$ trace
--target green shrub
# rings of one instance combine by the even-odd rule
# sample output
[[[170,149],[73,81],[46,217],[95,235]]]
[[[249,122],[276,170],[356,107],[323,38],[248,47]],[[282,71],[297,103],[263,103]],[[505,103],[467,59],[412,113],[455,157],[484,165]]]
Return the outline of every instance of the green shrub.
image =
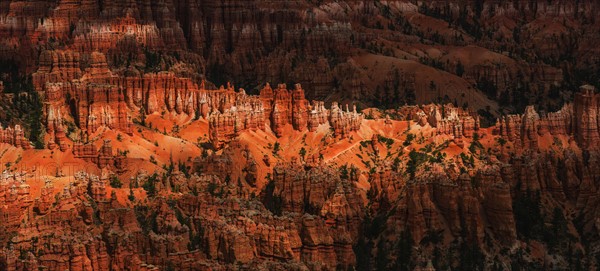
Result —
[[[111,188],[120,188],[122,187],[122,183],[119,179],[117,175],[112,175],[109,180]]]

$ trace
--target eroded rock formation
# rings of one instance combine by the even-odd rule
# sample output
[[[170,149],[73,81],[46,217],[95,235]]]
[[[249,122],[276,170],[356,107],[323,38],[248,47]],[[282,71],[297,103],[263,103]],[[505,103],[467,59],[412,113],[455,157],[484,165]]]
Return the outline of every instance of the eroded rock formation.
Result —
[[[299,84],[292,90],[288,90],[283,83],[274,90],[267,84],[260,92],[260,96],[247,95],[243,89],[236,92],[232,85],[215,90],[206,89],[204,83],[199,86],[186,78],[180,78],[171,73],[166,72],[123,77],[113,74],[107,65],[105,55],[97,52],[90,53],[89,67],[82,72],[79,68],[79,54],[68,51],[45,51],[40,58],[40,69],[34,75],[34,85],[38,90],[46,92],[45,113],[49,133],[54,135],[56,143],[63,152],[66,147],[61,130],[68,115],[74,113],[72,117],[80,128],[88,134],[93,134],[102,126],[121,130],[127,133],[132,133],[132,118],[137,115],[158,113],[166,111],[190,116],[209,118],[211,140],[218,146],[230,141],[243,131],[270,128],[278,136],[282,136],[284,127],[290,125],[297,130],[309,129],[313,131],[320,125],[328,122],[333,128],[335,134],[344,137],[351,132],[359,129],[363,117],[354,109],[352,112],[340,109],[335,102],[329,111],[325,109],[322,102],[313,102],[312,107],[305,98],[305,92]]]
[[[117,150],[117,154],[114,154],[112,145],[110,140],[104,140],[103,144],[98,150],[93,143],[75,143],[73,147],[73,155],[77,158],[89,162],[96,164],[100,169],[107,168],[113,168],[120,172],[127,170],[127,160],[123,152]]]
[[[313,101],[312,106],[305,98],[304,90],[298,83],[293,91],[288,90],[285,84],[280,84],[275,90],[267,83],[260,92],[260,97],[248,96],[242,91],[235,96],[234,107],[221,107],[229,109],[214,111],[209,117],[212,144],[219,146],[230,141],[242,131],[249,130],[263,129],[267,125],[279,137],[283,136],[286,125],[290,125],[293,129],[315,131],[319,125],[328,124],[332,127],[336,136],[346,137],[351,132],[359,129],[363,118],[362,114],[356,112],[356,107],[351,113],[346,106],[346,111],[341,110],[335,101],[330,110],[325,109],[323,102]]]
[[[557,87],[595,81],[598,68],[598,4],[591,1],[429,1],[147,1],[0,1],[0,92],[29,90],[27,79],[31,74],[33,89],[43,95],[47,150],[24,150],[8,147],[1,152],[3,172],[0,176],[0,270],[410,270],[429,269],[448,270],[527,269],[598,270],[600,216],[599,97],[591,86],[583,87],[572,102],[556,112],[545,113],[571,94]],[[34,161],[90,162],[102,169],[102,177],[81,173],[39,180],[37,171],[23,172],[10,164],[24,153]],[[417,102],[443,101],[444,105],[405,106],[398,110],[402,124],[391,117],[366,121],[348,102],[393,108]],[[0,128],[0,142],[26,149],[31,148],[20,121],[12,111],[6,120],[14,128]],[[112,130],[128,133],[136,158],[130,160],[102,138]],[[525,113],[500,117],[494,127],[485,128],[477,113],[447,104],[451,103],[500,116],[499,104]],[[178,165],[171,159],[145,160],[150,153],[165,155],[174,144],[185,144],[197,158],[176,153]],[[228,84],[217,89],[202,78],[220,83],[233,80],[253,93],[265,82],[300,82],[304,86],[266,85],[253,96]],[[172,125],[191,124],[181,133],[165,129],[162,136],[144,122],[146,115]],[[269,146],[274,139],[252,131],[270,131],[285,145],[278,155]],[[311,131],[292,143],[286,138],[291,131]],[[209,139],[218,148],[209,150],[203,141]],[[152,144],[150,137],[169,138]]]
[[[536,112],[533,106],[529,106],[524,114],[520,115],[511,115],[505,116],[499,119],[496,125],[495,131],[508,141],[514,141],[519,145],[526,148],[537,149],[537,137],[547,135],[555,136],[562,135],[568,135],[572,136],[581,148],[587,150],[597,149],[599,141],[598,116],[598,96],[592,86],[587,85],[581,87],[581,90],[575,94],[575,99],[572,104],[566,104],[561,110],[541,116]]]
[[[8,144],[25,149],[32,149],[32,144],[25,138],[23,129],[19,125],[15,125],[14,128],[10,127],[6,128],[0,127],[0,143],[4,143]]]

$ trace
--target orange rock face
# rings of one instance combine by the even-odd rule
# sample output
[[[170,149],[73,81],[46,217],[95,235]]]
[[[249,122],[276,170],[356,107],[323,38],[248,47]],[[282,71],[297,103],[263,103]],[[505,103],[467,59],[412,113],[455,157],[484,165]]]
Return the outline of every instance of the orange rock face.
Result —
[[[356,112],[356,108],[350,113],[347,106],[345,111],[341,110],[335,102],[330,110],[325,109],[323,102],[313,101],[311,106],[304,96],[304,91],[298,83],[292,91],[288,90],[285,84],[281,84],[274,90],[267,83],[260,93],[260,97],[247,96],[243,90],[235,95],[234,101],[229,100],[229,95],[223,103],[226,106],[220,106],[221,110],[213,110],[209,117],[211,140],[215,146],[220,146],[230,141],[243,131],[261,129],[268,125],[278,138],[283,135],[285,125],[290,125],[296,130],[304,130],[315,131],[317,127],[323,124],[329,124],[333,129],[336,136],[346,137],[351,132],[359,129],[363,118],[362,114]],[[228,104],[235,104],[234,108]],[[232,93],[233,89],[228,90]]]
[[[39,239],[45,248],[45,256],[37,259],[31,255],[18,262],[10,258],[15,254],[14,250],[3,249],[1,253],[8,259],[2,262],[5,270],[22,270],[37,265],[53,270],[67,269],[78,270],[108,270],[112,268],[121,268],[125,265],[133,266],[136,270],[147,270],[142,268],[142,263],[139,258],[128,253],[118,253],[123,249],[120,245],[115,247],[117,251],[109,252],[107,244],[83,229],[100,221],[105,221],[110,228],[117,229],[124,227],[131,231],[135,232],[132,221],[127,219],[114,220],[119,216],[123,215],[122,211],[110,211],[106,213],[94,213],[100,210],[108,210],[119,206],[112,198],[107,198],[105,187],[106,183],[96,177],[83,174],[78,174],[74,182],[64,188],[56,197],[48,198],[48,191],[53,189],[51,182],[47,181],[42,193],[42,197],[35,202],[35,210],[41,214],[46,214],[46,216],[39,216],[33,221],[20,225],[14,240],[16,249],[33,251],[37,241],[32,243],[32,237],[46,236]],[[24,184],[17,187],[13,184],[10,189],[2,193],[8,196],[2,198],[2,202],[11,208],[15,208],[19,206],[32,206],[32,201],[26,199],[29,195],[28,187]],[[98,205],[93,206],[82,204],[88,194]],[[57,226],[67,222],[70,226],[57,231]],[[111,256],[121,254],[125,257],[112,261]],[[12,202],[18,198],[21,205],[16,205]],[[64,250],[71,251],[70,255],[63,254]],[[5,175],[2,180],[4,184],[7,180]],[[69,241],[63,239],[68,236]],[[21,210],[20,215],[24,214]]]
[[[39,57],[39,64],[37,72],[33,74],[33,83],[36,90],[42,90],[45,84],[50,83],[68,82],[74,79],[79,79],[82,75],[82,71],[80,68],[80,55],[77,51],[63,50],[59,50],[55,51],[43,51]],[[47,97],[50,99],[55,99],[61,97],[60,96]]]
[[[128,13],[124,17],[113,20],[110,24],[100,23],[80,24],[73,33],[74,39],[73,48],[80,52],[92,52],[96,51],[105,52],[126,48],[129,46],[134,48],[138,46],[156,49],[164,49],[167,45],[172,46],[177,44],[165,44],[166,40],[162,39],[160,31],[155,23],[149,24],[138,24],[132,14]]]
[[[330,110],[329,115],[329,124],[333,129],[334,135],[338,135],[344,138],[348,136],[350,132],[359,130],[363,119],[363,115],[356,112],[356,106],[353,107],[353,111],[349,111],[348,105],[346,104],[345,111],[340,108],[336,102],[334,102]]]
[[[432,127],[436,128],[436,133],[440,135],[450,135],[456,138],[471,138],[473,134],[479,130],[480,126],[480,117],[474,112],[455,107],[451,104],[442,105],[442,106],[432,104],[422,106],[421,108],[416,106],[406,106],[399,108],[396,112],[404,118],[410,120],[417,122],[420,126],[424,126],[428,125]]]
[[[218,145],[229,141],[240,134],[243,131],[250,130],[265,129],[266,125],[263,102],[256,96],[247,96],[243,90],[236,94],[232,89],[228,89],[229,94],[219,94],[208,92],[213,105],[217,105],[224,110],[222,112],[218,108],[210,109],[213,112],[208,116],[210,137],[214,144]],[[221,95],[224,100],[218,100]],[[219,90],[220,93],[225,90]]]
[[[80,128],[93,133],[102,126],[120,129],[127,132],[131,131],[131,118],[129,117],[123,94],[117,87],[105,84],[112,81],[112,74],[108,68],[104,55],[97,53],[90,54],[90,67],[81,73],[79,54],[68,51],[46,51],[40,55],[40,68],[33,76],[34,87],[39,91],[45,91],[44,114],[48,132],[53,138],[49,144],[50,149],[58,146],[62,152],[68,148],[64,125],[65,117],[73,113],[72,117]]]
[[[103,144],[99,150],[98,150],[94,144],[89,143],[85,144],[79,143],[75,143],[73,147],[73,155],[77,158],[89,162],[96,164],[100,169],[107,168],[112,168],[118,171],[123,171],[127,169],[126,159],[124,159],[124,155],[117,150],[117,154],[114,154],[111,142],[110,140],[105,140]]]
[[[0,92],[7,91],[0,106],[0,270],[19,271],[44,270],[482,270],[599,270],[600,239],[600,96],[592,86],[583,86],[571,102],[555,112],[544,112],[570,98],[570,86],[583,82],[598,83],[599,4],[593,1],[258,1],[106,0],[16,1],[0,1]],[[36,91],[43,99],[41,120],[31,117],[29,101],[21,100]],[[34,151],[30,142],[43,126],[47,149]],[[388,111],[367,108],[368,120],[358,109],[375,105]],[[490,116],[500,116],[495,126],[487,127]],[[264,82],[289,82],[272,86]],[[502,115],[512,110],[523,114]]]
[[[346,180],[340,180],[337,172],[330,168],[321,166],[313,167],[307,170],[300,164],[294,163],[283,165],[277,165],[274,171],[273,180],[274,189],[271,194],[267,195],[267,206],[278,206],[278,212],[308,213],[313,215],[305,215],[302,219],[302,231],[301,236],[303,245],[301,256],[302,260],[309,263],[321,263],[323,267],[330,268],[334,266],[353,266],[356,260],[352,248],[353,240],[356,240],[362,217],[362,199],[353,185]]]
[[[25,149],[31,149],[32,147],[31,143],[24,137],[24,132],[18,124],[13,128],[10,127],[6,128],[2,128],[0,125],[0,143],[8,144]]]
[[[364,257],[397,257],[403,254],[395,247],[409,240],[421,248],[423,255],[433,255],[437,246],[459,253],[453,244],[493,250],[529,244],[523,239],[523,219],[523,208],[539,210],[549,225],[554,225],[550,216],[560,206],[551,202],[569,202],[584,212],[582,226],[594,230],[596,216],[593,211],[598,201],[594,179],[600,170],[598,153],[591,148],[581,153],[578,140],[573,140],[573,149],[561,147],[556,143],[550,152],[544,144],[550,134],[565,142],[579,135],[569,114],[578,110],[578,101],[558,112],[541,116],[531,108],[510,123],[516,129],[486,128],[479,127],[476,116],[448,106],[428,106],[400,109],[413,112],[418,125],[412,125],[411,133],[431,132],[405,146],[404,123],[390,118],[362,121],[355,132],[341,128],[335,134],[357,137],[368,134],[354,148],[350,140],[340,140],[337,144],[349,144],[339,153],[353,152],[337,164],[313,151],[309,144],[301,145],[310,151],[300,158],[265,153],[236,136],[245,131],[269,128],[272,118],[266,118],[266,104],[271,104],[270,117],[280,109],[280,121],[291,128],[304,121],[294,119],[304,106],[288,112],[278,104],[305,104],[300,96],[286,95],[282,86],[272,92],[283,92],[270,99],[268,87],[261,96],[250,96],[229,86],[218,90],[198,90],[204,97],[199,100],[210,106],[209,120],[231,114],[233,131],[224,130],[231,141],[223,141],[223,148],[197,158],[191,168],[165,164],[160,172],[133,171],[110,140],[73,144],[74,157],[95,164],[102,169],[102,176],[78,173],[59,189],[56,180],[45,180],[33,199],[33,189],[26,184],[22,173],[5,172],[0,179],[0,203],[7,207],[0,211],[5,219],[6,234],[0,234],[0,241],[9,242],[19,251],[31,251],[20,256],[8,247],[0,249],[0,265],[8,270],[25,270],[30,267],[43,266],[52,269],[108,270],[113,269],[157,270],[169,266],[176,269],[233,268],[246,265],[261,268],[303,268],[311,270],[351,269],[364,264]],[[312,119],[320,125],[312,126],[316,135],[324,134],[318,126],[352,120],[359,113],[340,109],[335,103],[329,111],[318,101],[308,108],[304,129],[308,130]],[[475,132],[485,135],[478,138],[483,149],[474,151],[434,144],[437,138],[463,137],[467,144]],[[511,153],[501,149],[496,140],[505,136],[508,146],[521,148]],[[124,188],[112,188],[114,177],[121,178]],[[536,202],[536,194],[551,200]],[[351,156],[360,157],[360,163],[352,162]],[[118,175],[110,176],[107,170],[114,170]],[[455,134],[456,127],[461,127],[461,133]],[[574,220],[565,218],[569,226]]]
[[[7,220],[6,229],[17,234],[13,241],[17,249],[33,250],[38,243],[46,247],[44,257],[38,258],[33,255],[14,261],[10,256],[13,250],[3,249],[1,253],[6,256],[0,262],[8,270],[22,270],[24,264],[37,264],[56,271],[62,268],[85,270],[108,270],[127,266],[140,270],[169,258],[177,268],[196,268],[217,262],[225,264],[251,263],[261,259],[301,261],[315,268],[332,270],[339,266],[351,267],[355,264],[351,240],[356,229],[345,227],[355,220],[346,221],[341,218],[354,217],[358,209],[348,206],[357,203],[346,196],[350,191],[339,188],[322,203],[324,207],[321,215],[308,215],[292,214],[276,218],[254,202],[240,202],[241,196],[235,186],[216,179],[196,176],[193,181],[185,184],[200,185],[202,196],[186,195],[178,199],[174,205],[163,199],[154,203],[152,209],[132,209],[118,202],[115,195],[107,196],[108,182],[107,178],[78,173],[74,181],[67,186],[54,198],[49,193],[53,188],[52,181],[47,181],[42,193],[42,197],[34,203],[30,200],[28,186],[3,179],[0,188],[0,201],[8,207],[2,211]],[[23,209],[33,205],[38,215],[28,224],[20,224]],[[84,228],[111,235],[110,242],[96,237]],[[221,194],[209,194],[205,188],[213,185],[228,192]],[[54,231],[56,225],[68,222],[70,226],[58,232]],[[153,247],[148,254],[141,256],[135,252]],[[30,238],[36,236],[46,236],[37,243]],[[70,235],[69,242],[55,242]],[[68,255],[62,253],[65,248],[70,251]],[[341,203],[346,206],[342,209],[336,206]],[[60,261],[50,260],[57,258],[64,259]],[[189,220],[190,216],[198,219]],[[182,261],[186,258],[195,260]]]
[[[132,117],[139,113],[148,114],[167,112],[209,118],[211,140],[217,146],[230,141],[244,131],[262,129],[268,125],[277,136],[282,136],[285,125],[290,125],[297,130],[309,129],[313,131],[320,125],[330,123],[336,135],[344,137],[360,128],[362,117],[356,110],[349,112],[347,106],[345,111],[334,104],[331,110],[326,110],[321,102],[313,102],[312,107],[306,99],[304,91],[300,85],[296,85],[295,89],[290,91],[283,84],[273,91],[268,84],[262,89],[259,96],[246,95],[243,89],[237,92],[231,85],[215,90],[206,90],[203,83],[199,86],[188,79],[177,77],[171,73],[147,74],[137,77],[114,75],[108,67],[104,54],[95,52],[90,55],[89,66],[83,73],[79,68],[79,55],[68,51],[47,51],[42,54],[40,69],[34,75],[34,86],[46,93],[45,114],[49,132],[54,135],[56,143],[62,150],[66,149],[65,137],[59,130],[63,129],[64,116],[74,111],[73,117],[80,128],[90,134],[102,127],[107,127],[131,133]]]
[[[599,141],[597,120],[598,104],[598,95],[594,93],[594,88],[590,86],[583,86],[580,91],[576,94],[573,104],[567,104],[560,111],[549,113],[544,116],[539,115],[532,106],[528,107],[523,115],[510,115],[500,118],[495,128],[496,132],[509,141],[514,141],[519,145],[526,148],[537,149],[537,137],[549,134],[553,136],[564,135],[570,135],[574,137],[580,147],[587,150],[596,149]]]
[[[576,140],[581,147],[585,149],[596,149],[600,147],[600,138],[598,120],[599,120],[600,104],[599,102],[600,96],[595,93],[595,88],[591,86],[583,86],[578,94],[576,94],[573,106],[575,125]]]

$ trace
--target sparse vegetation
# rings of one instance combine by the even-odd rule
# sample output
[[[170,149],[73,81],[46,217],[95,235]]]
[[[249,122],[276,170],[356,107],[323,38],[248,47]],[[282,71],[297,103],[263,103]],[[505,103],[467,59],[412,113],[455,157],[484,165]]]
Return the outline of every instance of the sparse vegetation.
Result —
[[[303,159],[305,159],[306,153],[307,153],[305,148],[303,147],[302,147],[299,152],[300,157]]]
[[[410,133],[408,133],[406,139],[403,143],[404,146],[410,146],[412,142],[416,137],[414,134]]]
[[[110,185],[113,188],[120,188],[122,187],[122,183],[118,177],[117,175],[111,175],[109,179]]]
[[[388,138],[382,135],[378,135],[378,139],[381,143],[385,144],[388,149],[392,149],[391,148],[394,143],[394,139],[390,138]]]
[[[428,261],[438,270],[594,270],[600,267],[598,226],[598,153],[594,133],[595,117],[578,116],[595,110],[580,110],[578,102],[587,99],[573,93],[583,83],[600,86],[600,59],[594,47],[599,35],[595,3],[565,5],[562,1],[513,1],[511,5],[493,1],[409,1],[410,5],[385,1],[340,4],[324,1],[236,4],[221,21],[214,18],[187,18],[198,13],[203,17],[212,6],[197,3],[188,12],[190,0],[133,8],[134,31],[147,35],[112,35],[114,31],[128,33],[130,18],[116,22],[102,12],[78,23],[74,16],[57,34],[42,28],[51,24],[46,17],[58,4],[27,1],[25,5],[7,5],[4,23],[19,23],[13,27],[4,27],[0,79],[5,86],[0,102],[0,123],[3,127],[23,127],[24,136],[40,150],[21,148],[22,138],[5,133],[0,165],[5,165],[6,204],[0,228],[8,232],[2,236],[0,269],[48,268],[58,264],[50,261],[74,259],[73,250],[96,250],[110,257],[110,267],[123,265],[112,257],[125,250],[136,265],[139,261],[163,270],[193,269],[429,270]],[[297,98],[298,92],[276,90],[272,93],[286,103],[275,103],[257,85],[266,81],[305,84],[307,100],[325,100],[328,109],[333,101],[358,104],[366,120],[359,123],[344,114],[337,124],[335,115],[329,116],[330,125],[324,123],[313,133],[298,125],[327,122],[326,115]],[[90,80],[95,66],[89,49],[81,51],[78,39],[96,33],[116,37],[112,49],[103,50],[114,75]],[[90,174],[101,175],[118,202],[97,194],[95,177],[89,182],[77,180],[66,164],[77,163],[77,168],[92,167]],[[334,242],[333,265],[306,256],[289,260],[289,242],[297,256],[299,242],[329,253]],[[541,119],[525,132],[519,122],[527,119],[521,116],[501,118],[498,127],[487,127],[506,114],[518,113],[533,103]],[[287,107],[285,135],[271,135],[274,119],[261,113]],[[53,118],[66,128],[68,150],[55,148],[61,134],[52,132]],[[243,91],[214,90],[228,82],[247,89],[249,96],[261,92],[262,96],[244,97]],[[466,115],[478,113],[480,127],[473,135],[453,136],[473,130],[473,120]],[[116,138],[113,151],[98,150],[104,139]],[[539,149],[518,137],[538,136]],[[133,117],[136,124],[129,133],[121,125]],[[564,101],[574,101],[557,114],[549,114]],[[105,169],[97,170],[109,162],[114,173],[106,180]],[[107,11],[106,1],[99,1],[95,11]],[[228,127],[215,132],[215,119]],[[45,191],[43,178],[57,187]],[[37,70],[35,91],[29,74]],[[211,119],[201,119],[208,103]],[[44,60],[46,51],[60,54]],[[152,17],[168,16],[154,24]],[[441,103],[403,107],[404,104]],[[316,154],[323,163],[311,163]],[[466,112],[447,105],[463,106]],[[182,264],[178,259],[195,258]],[[31,184],[31,195],[23,195]],[[431,125],[419,125],[425,118]],[[57,161],[56,168],[45,163]]]
[[[129,201],[134,202],[135,200],[136,199],[132,188],[130,186],[129,193],[128,197]]]
[[[142,187],[146,192],[149,197],[153,197],[155,196],[157,192],[156,187],[156,183],[158,180],[158,175],[156,172],[148,178],[143,184]]]
[[[280,145],[280,143],[279,142],[275,142],[273,146],[273,150],[272,151],[273,155],[277,156],[279,151],[281,150]]]
[[[223,187],[218,185],[216,182],[212,181],[208,184],[207,188],[207,192],[211,195],[215,197],[219,198],[223,197],[224,193],[224,191]]]
[[[419,166],[429,160],[429,156],[425,153],[419,152],[412,150],[409,154],[409,160],[407,163],[406,168],[407,166],[406,171],[409,175],[411,179],[414,179],[415,175],[416,172]]]

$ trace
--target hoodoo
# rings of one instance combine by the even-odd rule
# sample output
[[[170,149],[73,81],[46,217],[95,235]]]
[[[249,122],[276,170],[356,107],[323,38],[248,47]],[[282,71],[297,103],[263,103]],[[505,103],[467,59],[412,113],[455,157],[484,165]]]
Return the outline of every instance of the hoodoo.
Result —
[[[228,270],[600,270],[600,50],[600,2],[588,0],[472,1],[306,1],[214,0],[210,1],[4,0],[0,2],[0,271],[56,270],[125,271]]]

